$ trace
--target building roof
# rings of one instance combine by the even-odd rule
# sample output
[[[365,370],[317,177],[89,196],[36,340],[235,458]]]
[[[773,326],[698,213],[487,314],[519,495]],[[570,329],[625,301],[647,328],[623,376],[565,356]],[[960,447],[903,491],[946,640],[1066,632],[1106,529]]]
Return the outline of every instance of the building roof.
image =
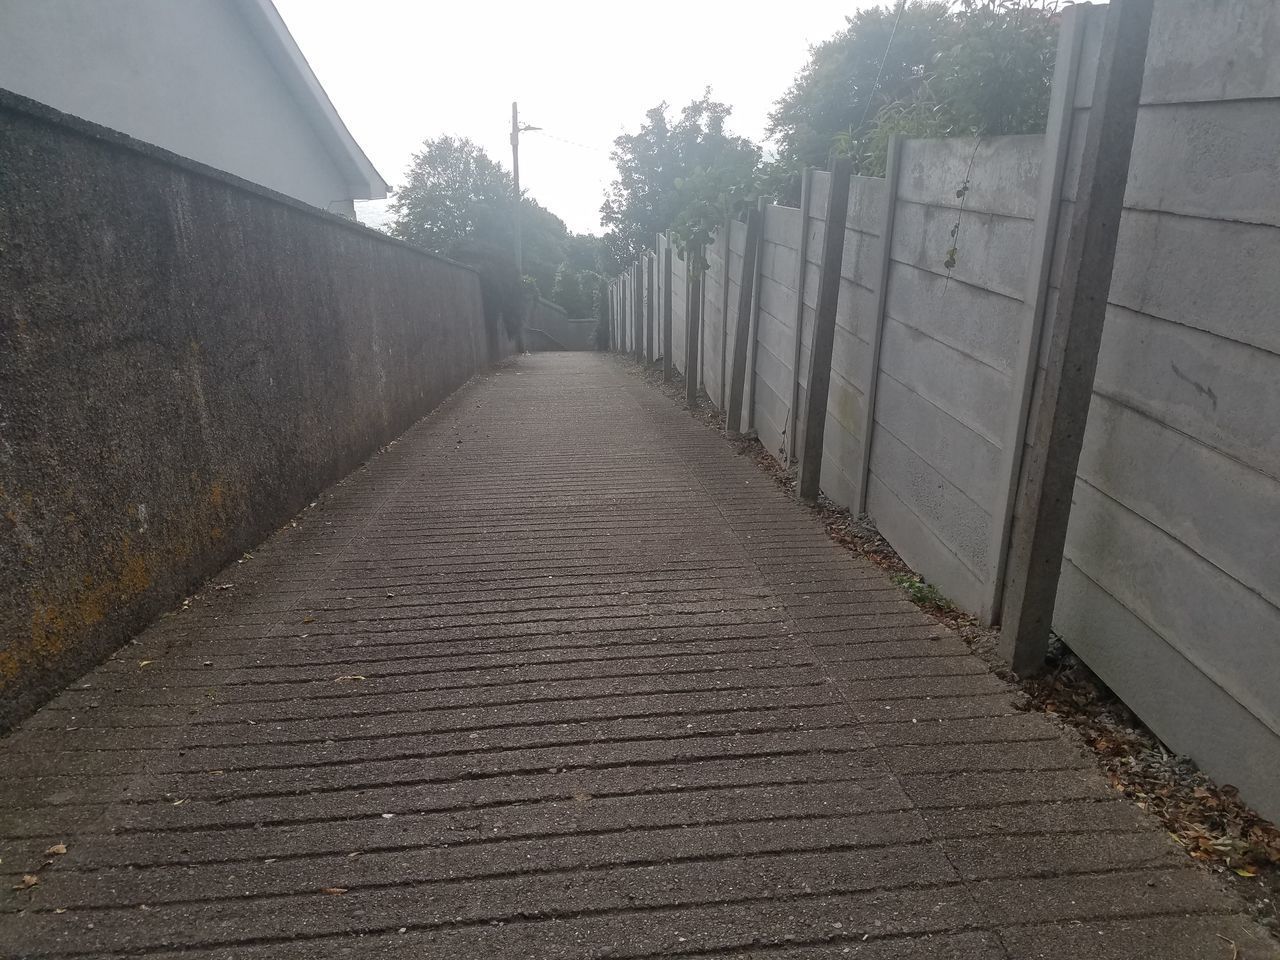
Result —
[[[346,127],[271,0],[234,0],[237,6],[271,62],[349,184],[352,199],[379,199],[387,196],[390,189]]]

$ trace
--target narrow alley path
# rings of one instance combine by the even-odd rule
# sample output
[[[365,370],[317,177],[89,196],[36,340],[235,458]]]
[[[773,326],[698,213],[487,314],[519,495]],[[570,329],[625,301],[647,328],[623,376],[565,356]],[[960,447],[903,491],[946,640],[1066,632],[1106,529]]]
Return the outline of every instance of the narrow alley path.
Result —
[[[1092,762],[1045,718],[1017,711],[1013,694],[954,638],[901,597],[882,572],[830,543],[818,525],[725,442],[612,359],[590,354],[528,355],[469,386],[267,543],[0,742],[1,957],[448,958],[716,957],[1192,960],[1277,957],[1214,884],[1133,806],[1116,800]]]

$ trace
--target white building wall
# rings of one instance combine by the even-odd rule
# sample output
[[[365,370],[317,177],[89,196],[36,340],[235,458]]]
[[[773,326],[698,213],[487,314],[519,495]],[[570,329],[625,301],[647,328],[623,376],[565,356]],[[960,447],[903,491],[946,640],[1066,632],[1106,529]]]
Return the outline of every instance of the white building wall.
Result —
[[[114,129],[333,212],[353,215],[351,188],[234,3],[223,0],[112,0],[106,3],[69,0],[0,0],[0,86],[62,111]]]

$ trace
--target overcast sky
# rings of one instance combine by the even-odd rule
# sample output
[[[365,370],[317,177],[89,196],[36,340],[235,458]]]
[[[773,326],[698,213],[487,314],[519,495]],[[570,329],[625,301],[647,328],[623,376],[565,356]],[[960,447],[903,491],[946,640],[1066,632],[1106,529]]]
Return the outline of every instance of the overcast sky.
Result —
[[[745,0],[655,0],[626,4],[605,0],[547,0],[543,2],[382,0],[275,0],[277,7],[349,129],[387,181],[398,187],[412,153],[424,138],[447,134],[470,137],[509,168],[510,102],[519,100],[522,120],[545,129],[522,137],[521,186],[578,232],[600,232],[598,209],[614,170],[608,156],[614,136],[638,129],[646,109],[664,100],[677,107],[698,96],[708,83],[717,98],[733,105],[732,131],[758,139],[763,135],[768,111],[806,61],[808,46],[837,32],[856,8],[875,5],[874,0],[798,0],[768,7]]]

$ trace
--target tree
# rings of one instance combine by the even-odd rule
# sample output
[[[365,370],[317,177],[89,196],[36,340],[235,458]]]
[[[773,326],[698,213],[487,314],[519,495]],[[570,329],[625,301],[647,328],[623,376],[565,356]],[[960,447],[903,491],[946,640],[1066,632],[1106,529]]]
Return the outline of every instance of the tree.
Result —
[[[1047,119],[1060,23],[1057,0],[961,0],[961,9],[949,26],[944,45],[934,59],[931,88],[938,105],[949,115],[953,135],[993,136],[1044,131]]]
[[[768,171],[773,190],[794,203],[799,172],[806,165],[825,166],[832,153],[852,156],[860,173],[876,175],[883,172],[888,140],[893,133],[919,137],[989,135],[1038,132],[1044,130],[1058,29],[1057,0],[959,0],[958,4],[913,0],[893,8],[884,7],[861,11],[848,19],[848,28],[812,50],[810,60],[771,114],[769,132],[778,144],[778,159]]]
[[[910,137],[992,136],[1042,132],[1046,124],[1060,21],[1056,0],[961,0],[960,8],[948,21],[936,54],[921,73],[911,94],[881,108],[870,128],[837,136],[837,150],[852,155],[860,172],[880,176],[884,170],[889,139],[894,133]]]
[[[514,269],[513,213],[515,208],[513,179],[504,167],[470,139],[445,136],[425,141],[422,150],[413,155],[405,183],[390,206],[395,216],[391,234],[435,253],[474,262],[492,262],[494,270]],[[524,274],[534,280],[538,292],[545,297],[552,291],[557,269],[564,259],[567,228],[560,219],[527,196],[521,197],[522,257]],[[495,288],[507,289],[510,283],[495,281]],[[504,268],[498,261],[511,261]]]
[[[524,274],[534,280],[539,294],[549,298],[554,284],[557,270],[565,259],[565,242],[568,235],[566,226],[561,219],[527,197],[522,199],[522,257]]]
[[[586,234],[570,234],[565,240],[565,262],[581,271],[590,271],[606,276],[611,276],[621,269],[620,263],[615,260],[602,237]]]
[[[584,291],[591,289],[600,277],[593,271],[585,271],[574,267],[567,263],[562,264],[557,272],[550,299],[564,310],[570,318],[584,318],[591,315],[592,306],[591,297]]]
[[[630,262],[653,243],[656,234],[688,218],[690,204],[715,201],[750,183],[761,155],[758,147],[747,139],[726,133],[725,123],[732,110],[726,105],[713,100],[709,90],[682,109],[675,123],[671,123],[666,102],[649,110],[638,132],[617,137],[611,156],[619,173],[611,185],[601,209],[603,223],[609,228],[605,239],[610,255],[619,262]]]
[[[949,3],[912,0],[896,10],[886,7],[862,10],[847,18],[847,27],[832,38],[811,48],[809,60],[769,116],[768,136],[777,143],[778,160],[784,169],[798,171],[806,166],[826,166],[836,135],[851,130],[863,132],[885,104],[911,96],[925,64],[936,54],[949,18]]]
[[[391,231],[393,235],[435,253],[446,255],[459,242],[478,234],[490,241],[510,232],[513,183],[511,176],[480,147],[469,139],[444,136],[424,141],[422,150],[413,155],[407,174],[407,183],[398,190],[390,206],[395,218]]]
[[[602,237],[584,234],[571,234],[566,237],[564,245],[564,260],[557,272],[550,299],[565,310],[570,317],[583,318],[595,315],[595,291],[604,277],[616,274],[621,268],[609,253]]]

